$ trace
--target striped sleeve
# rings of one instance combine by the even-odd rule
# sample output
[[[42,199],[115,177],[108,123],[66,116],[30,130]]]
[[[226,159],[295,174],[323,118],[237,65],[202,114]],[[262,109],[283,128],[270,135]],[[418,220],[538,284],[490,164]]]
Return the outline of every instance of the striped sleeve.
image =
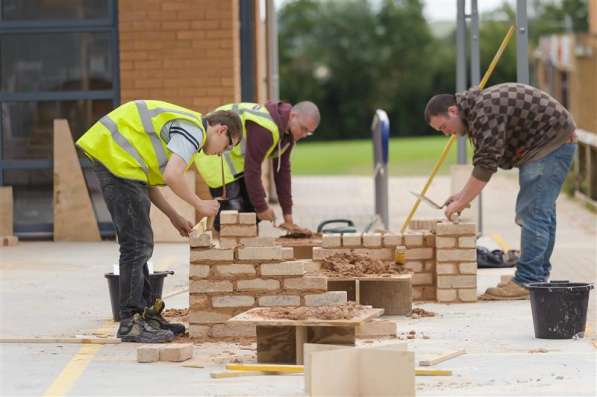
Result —
[[[198,126],[188,121],[182,119],[180,120],[176,120],[170,123],[168,132],[169,134],[169,141],[167,146],[169,150],[178,155],[188,164],[190,164],[194,154],[200,151],[202,147],[203,137],[203,132]]]

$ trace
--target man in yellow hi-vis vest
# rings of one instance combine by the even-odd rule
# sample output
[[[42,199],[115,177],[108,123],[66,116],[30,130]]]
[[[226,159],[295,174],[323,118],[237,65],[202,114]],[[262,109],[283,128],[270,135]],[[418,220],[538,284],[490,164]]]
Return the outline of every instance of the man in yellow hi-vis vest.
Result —
[[[294,222],[292,212],[291,176],[290,154],[296,142],[312,134],[319,125],[320,115],[316,105],[308,101],[302,101],[293,106],[287,102],[270,101],[263,105],[252,103],[237,103],[220,106],[219,110],[230,110],[240,115],[243,126],[243,135],[240,144],[232,150],[223,154],[223,178],[220,159],[200,154],[196,155],[196,165],[214,197],[222,196],[224,186],[228,200],[222,204],[220,210],[233,209],[243,212],[256,212],[259,219],[275,222],[275,213],[266,200],[266,194],[261,179],[261,165],[265,159],[273,158],[274,178],[279,200],[285,221],[279,226],[289,231],[310,234],[309,230],[299,227]],[[219,215],[213,225],[219,231]]]
[[[172,324],[166,321],[161,314],[165,304],[152,296],[147,264],[153,252],[153,236],[149,216],[151,202],[167,215],[181,235],[188,235],[194,225],[180,215],[165,199],[157,186],[168,185],[174,193],[191,205],[203,216],[211,216],[217,213],[219,204],[216,200],[200,200],[185,182],[184,172],[191,164],[196,153],[203,152],[209,155],[221,154],[226,150],[230,150],[240,141],[242,125],[237,114],[229,111],[216,111],[205,115],[167,102],[150,100],[137,100],[123,104],[96,122],[76,143],[92,160],[103,191],[103,195],[114,224],[120,248],[119,268],[120,314],[121,321],[117,336],[126,342],[154,343],[171,341],[175,335],[186,332],[183,324]]]

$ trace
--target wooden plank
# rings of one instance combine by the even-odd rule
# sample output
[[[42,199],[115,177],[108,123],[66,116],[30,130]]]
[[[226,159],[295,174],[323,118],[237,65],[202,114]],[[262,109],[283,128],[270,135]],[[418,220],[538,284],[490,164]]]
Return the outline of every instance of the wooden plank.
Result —
[[[251,371],[218,371],[210,373],[210,377],[215,379],[230,378],[253,376],[273,375],[282,374],[279,372],[273,372]]]
[[[13,190],[12,186],[0,186],[0,236],[12,236],[14,233],[13,225],[14,227],[13,210]]]
[[[243,363],[245,364],[237,363],[228,363],[225,368],[228,370],[245,371],[275,372],[284,373],[301,373],[305,370],[303,365],[292,365],[270,364],[257,364]]]
[[[383,281],[392,282],[397,280],[412,279],[412,274],[408,273],[409,274],[399,274],[391,275],[386,277],[375,275],[370,276],[338,277],[331,276],[328,274],[323,275],[328,278],[328,282],[333,281],[352,281],[356,280],[379,281]]]
[[[291,364],[296,364],[297,357],[296,344],[296,327],[290,326],[256,326],[257,344],[257,363]]]
[[[352,326],[346,327],[321,327],[311,326],[307,328],[307,332],[306,341],[309,343],[324,344],[337,345],[354,346],[356,339],[356,327]]]
[[[358,349],[360,356],[358,371],[360,379],[359,386],[360,395],[365,396],[398,396],[402,397],[415,396],[415,386],[414,353],[412,352],[393,349]]]
[[[181,236],[172,224],[168,217],[152,203],[150,211],[150,218],[155,242],[187,242],[189,238]],[[196,221],[195,208],[176,195],[168,186],[160,188],[160,191],[166,200],[179,214],[192,223],[195,224]],[[184,173],[184,178],[191,191],[195,191],[195,172],[191,170]]]
[[[295,342],[296,360],[296,364],[304,364],[303,346],[307,339],[307,327],[301,326],[296,326],[295,329]]]
[[[383,309],[371,308],[363,310],[360,315],[352,319],[331,320],[317,319],[296,320],[286,319],[272,319],[263,317],[258,314],[264,309],[262,308],[253,308],[228,320],[229,323],[239,323],[263,326],[355,326],[364,321],[381,316],[383,313]]]
[[[311,353],[310,373],[309,375],[310,383],[309,388],[311,397],[326,396],[333,396],[354,397],[362,395],[360,392],[359,353],[358,349],[340,349],[331,351],[323,351]]]
[[[384,308],[384,315],[405,315],[411,312],[412,308],[412,285],[410,277],[409,279],[395,279],[391,282],[372,280],[359,280],[359,292],[360,298],[359,303],[365,305],[370,305],[377,308]]]
[[[420,368],[416,368],[415,371],[416,376],[451,376],[452,374],[452,370],[440,369]]]
[[[68,123],[66,119],[54,119],[53,154],[53,194],[54,228],[53,235],[54,241],[101,241],[98,224],[77,155]]]
[[[122,342],[119,338],[101,338],[89,337],[91,338],[77,337],[0,337],[0,343],[37,343],[60,344],[118,344]]]
[[[311,382],[310,378],[311,358],[311,354],[315,352],[321,351],[325,351],[342,349],[346,349],[348,347],[344,345],[323,344],[315,343],[305,343],[304,346],[304,382],[305,392],[310,395],[310,386]]]
[[[432,366],[448,360],[462,355],[466,353],[464,349],[460,349],[455,351],[444,353],[432,359],[419,361],[419,365],[422,366]]]

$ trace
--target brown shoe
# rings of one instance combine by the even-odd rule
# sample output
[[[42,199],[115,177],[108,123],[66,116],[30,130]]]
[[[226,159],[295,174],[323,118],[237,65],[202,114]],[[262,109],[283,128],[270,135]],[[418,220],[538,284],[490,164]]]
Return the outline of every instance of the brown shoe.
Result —
[[[485,293],[482,295],[481,299],[486,300],[520,300],[529,299],[529,293],[527,289],[518,285],[515,282],[511,281],[504,285],[492,288],[488,288]]]

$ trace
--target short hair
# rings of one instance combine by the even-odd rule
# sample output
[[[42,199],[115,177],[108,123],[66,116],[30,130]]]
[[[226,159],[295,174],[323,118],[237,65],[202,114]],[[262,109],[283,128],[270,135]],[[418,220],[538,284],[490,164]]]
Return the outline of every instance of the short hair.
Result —
[[[456,100],[455,95],[451,94],[439,94],[434,96],[428,101],[426,106],[424,115],[425,117],[425,121],[429,124],[431,117],[442,115],[446,115],[450,106],[456,105]]]
[[[204,118],[205,118],[210,126],[217,124],[224,125],[228,127],[228,133],[231,138],[240,140],[242,133],[242,123],[240,118],[238,114],[232,111],[226,110],[217,110],[207,114]]]
[[[301,101],[296,104],[292,107],[292,111],[302,116],[307,117],[313,119],[318,126],[320,122],[320,113],[318,108],[316,104],[310,101]]]

